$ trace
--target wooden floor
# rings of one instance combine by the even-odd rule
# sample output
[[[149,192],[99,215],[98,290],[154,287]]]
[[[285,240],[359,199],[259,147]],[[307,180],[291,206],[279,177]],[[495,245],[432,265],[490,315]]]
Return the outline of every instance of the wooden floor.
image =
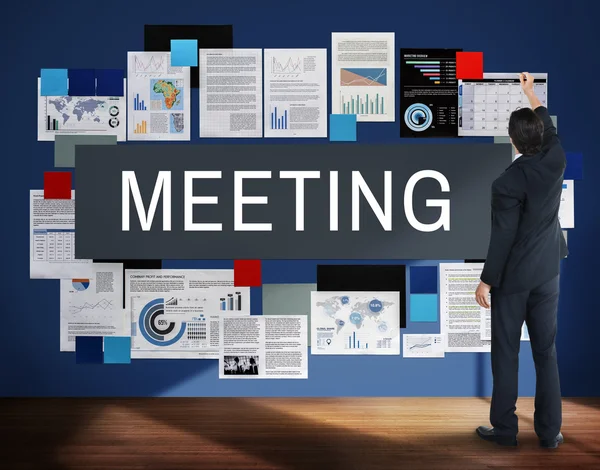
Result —
[[[487,423],[489,400],[474,398],[348,398],[319,399],[269,398],[250,399],[228,398],[157,399],[0,399],[1,468],[13,470],[28,469],[210,470],[214,469],[367,470],[392,469],[452,470],[489,469],[600,469],[600,399],[582,399],[564,400],[563,429],[565,444],[556,450],[539,449],[532,425],[533,399],[520,399],[518,404],[520,421],[519,448],[504,448],[479,440],[474,433],[476,426]]]

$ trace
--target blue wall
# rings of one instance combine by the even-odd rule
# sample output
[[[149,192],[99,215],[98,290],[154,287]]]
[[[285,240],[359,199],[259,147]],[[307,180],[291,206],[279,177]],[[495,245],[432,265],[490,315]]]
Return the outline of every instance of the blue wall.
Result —
[[[590,80],[600,76],[600,67],[592,44],[600,44],[600,36],[592,9],[593,0],[572,2],[471,2],[466,6],[446,0],[422,2],[377,2],[373,7],[360,3],[306,0],[299,2],[158,2],[64,0],[60,2],[28,2],[4,11],[1,31],[4,47],[3,128],[3,245],[2,281],[3,291],[0,396],[275,396],[459,396],[488,395],[492,387],[488,354],[449,354],[445,359],[413,360],[396,357],[309,357],[309,380],[219,380],[216,361],[135,360],[129,365],[76,365],[74,354],[59,353],[59,280],[29,280],[29,190],[43,188],[43,172],[53,169],[53,143],[36,142],[36,80],[41,68],[126,68],[126,51],[143,50],[143,24],[234,24],[234,46],[260,48],[330,48],[332,31],[396,31],[397,59],[399,47],[455,47],[484,52],[486,72],[522,71],[549,72],[549,110],[558,116],[561,138],[566,149],[585,153],[585,180],[575,183],[576,229],[569,233],[570,256],[564,263],[559,318],[558,346],[563,394],[569,396],[599,396],[600,382],[597,372],[597,338],[600,326],[594,268],[600,264],[600,254],[595,242],[600,226],[596,204],[600,193],[594,179],[600,172],[594,141],[596,106],[589,92]],[[315,282],[317,261],[265,261],[263,282]],[[357,137],[361,143],[400,143],[398,114],[395,123],[360,123]],[[528,343],[522,343],[520,389],[525,396],[534,393],[534,373]],[[233,262],[165,261],[164,268],[233,267]],[[192,90],[192,143],[215,142],[198,139],[198,90]],[[410,324],[406,332],[435,332],[440,325]],[[260,288],[253,288],[252,313],[261,313]],[[243,142],[277,143],[277,139],[250,139]]]

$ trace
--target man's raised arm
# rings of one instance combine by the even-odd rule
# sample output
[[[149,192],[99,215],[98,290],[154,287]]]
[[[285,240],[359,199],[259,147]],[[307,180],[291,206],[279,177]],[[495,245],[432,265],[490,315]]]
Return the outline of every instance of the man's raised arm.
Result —
[[[560,143],[557,134],[557,130],[553,123],[548,111],[547,108],[542,105],[539,99],[535,94],[534,89],[534,77],[527,72],[520,73],[520,80],[523,91],[529,101],[532,110],[542,119],[544,126],[544,130],[542,146],[542,151],[546,152],[550,148],[555,145]]]

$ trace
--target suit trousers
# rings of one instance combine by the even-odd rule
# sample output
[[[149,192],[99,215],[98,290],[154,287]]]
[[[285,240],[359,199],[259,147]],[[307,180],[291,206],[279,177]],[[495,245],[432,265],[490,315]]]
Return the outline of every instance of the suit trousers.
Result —
[[[554,439],[559,432],[562,422],[561,396],[555,342],[557,327],[557,315],[559,292],[559,275],[555,278],[529,291],[509,294],[493,288],[491,294],[491,358],[493,378],[493,389],[490,414],[490,422],[500,436],[516,436],[518,432],[518,419],[515,413],[518,394],[518,372],[521,329],[524,321],[528,328],[536,373],[536,381],[534,427],[539,439]]]

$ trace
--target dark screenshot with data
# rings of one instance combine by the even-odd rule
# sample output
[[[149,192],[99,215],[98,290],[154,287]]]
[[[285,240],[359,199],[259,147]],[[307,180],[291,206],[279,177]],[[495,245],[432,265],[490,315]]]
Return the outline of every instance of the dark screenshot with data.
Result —
[[[400,49],[400,89],[401,93],[400,106],[400,137],[458,137],[458,103],[456,69],[456,51],[461,53],[462,49]]]

